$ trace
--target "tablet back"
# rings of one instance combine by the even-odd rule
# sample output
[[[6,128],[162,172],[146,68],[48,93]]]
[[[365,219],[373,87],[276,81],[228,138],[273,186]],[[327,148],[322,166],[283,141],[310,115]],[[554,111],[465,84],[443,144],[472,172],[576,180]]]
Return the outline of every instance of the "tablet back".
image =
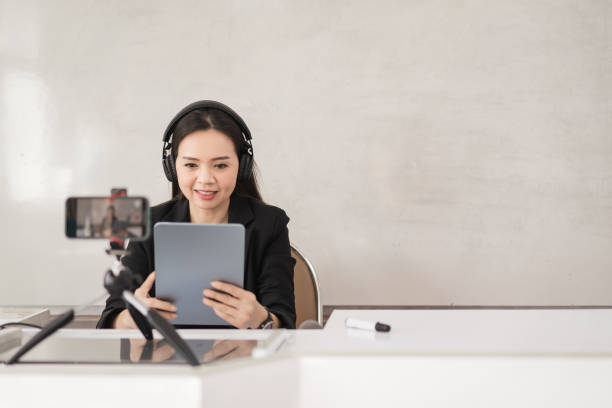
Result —
[[[240,224],[208,224],[159,222],[154,227],[154,240],[156,283],[156,297],[171,301],[177,308],[178,317],[171,322],[178,326],[201,325],[216,327],[233,327],[217,316],[211,308],[202,303],[204,288],[212,288],[209,281],[220,280],[242,287],[244,282],[245,228]]]

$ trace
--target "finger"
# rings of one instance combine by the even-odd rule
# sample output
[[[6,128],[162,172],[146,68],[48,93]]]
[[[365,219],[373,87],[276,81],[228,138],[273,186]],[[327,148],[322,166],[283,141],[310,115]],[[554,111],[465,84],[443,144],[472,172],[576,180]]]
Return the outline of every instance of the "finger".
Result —
[[[247,291],[235,285],[226,282],[218,281],[211,281],[211,285],[214,288],[228,293],[236,298],[242,298]]]
[[[177,318],[178,316],[176,313],[172,313],[168,312],[158,311],[159,314],[165,319],[170,321]]]
[[[171,303],[164,301],[161,300],[157,298],[149,298],[147,301],[148,305],[150,308],[154,308],[158,310],[161,310],[171,312],[176,312],[177,308]]]
[[[206,305],[212,308],[223,312],[224,313],[230,316],[234,316],[238,311],[238,310],[232,307],[223,304],[214,300],[206,298],[203,298],[202,302]]]
[[[203,294],[205,296],[232,307],[237,308],[240,303],[239,299],[236,298],[230,295],[225,294],[211,289],[204,289]]]
[[[207,298],[203,298],[203,303],[208,306],[212,308],[216,311],[218,310],[224,313],[233,317],[236,313],[237,309]]]
[[[148,294],[152,287],[155,280],[155,271],[154,271],[149,274],[145,280],[141,285],[141,286],[138,288],[143,290]]]

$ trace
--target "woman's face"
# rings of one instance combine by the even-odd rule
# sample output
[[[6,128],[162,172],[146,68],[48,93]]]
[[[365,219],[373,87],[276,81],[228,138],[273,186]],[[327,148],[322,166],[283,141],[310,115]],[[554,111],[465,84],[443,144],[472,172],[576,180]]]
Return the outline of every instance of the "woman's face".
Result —
[[[189,200],[190,204],[205,210],[213,210],[226,203],[235,188],[239,165],[239,161],[234,149],[233,143],[228,136],[214,129],[196,131],[184,137],[179,144],[176,162],[176,169],[179,187],[185,197]]]

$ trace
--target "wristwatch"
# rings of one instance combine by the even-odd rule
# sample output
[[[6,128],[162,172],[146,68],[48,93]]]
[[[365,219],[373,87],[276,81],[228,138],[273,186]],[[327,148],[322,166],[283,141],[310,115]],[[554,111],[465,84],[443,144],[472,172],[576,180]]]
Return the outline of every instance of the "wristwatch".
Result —
[[[267,316],[265,320],[258,326],[258,329],[273,329],[274,325],[274,321],[273,320],[270,311],[267,309],[269,308],[263,307],[265,308],[267,312]]]

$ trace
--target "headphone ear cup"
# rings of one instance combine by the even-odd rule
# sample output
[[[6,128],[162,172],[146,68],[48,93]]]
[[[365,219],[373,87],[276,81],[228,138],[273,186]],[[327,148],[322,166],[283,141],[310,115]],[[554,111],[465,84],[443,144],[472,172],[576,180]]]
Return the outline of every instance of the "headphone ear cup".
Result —
[[[242,182],[246,181],[250,178],[252,173],[253,161],[252,156],[246,153],[242,153],[240,159],[238,175],[238,181]]]
[[[173,182],[177,179],[176,174],[176,172],[175,163],[171,153],[169,153],[162,161],[164,172],[168,181]]]

